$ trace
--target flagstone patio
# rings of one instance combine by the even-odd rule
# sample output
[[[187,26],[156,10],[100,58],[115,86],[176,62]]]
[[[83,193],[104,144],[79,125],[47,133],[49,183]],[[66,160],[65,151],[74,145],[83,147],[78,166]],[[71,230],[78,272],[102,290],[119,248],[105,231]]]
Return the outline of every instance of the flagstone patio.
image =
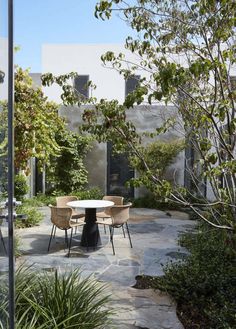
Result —
[[[44,215],[44,221],[40,226],[24,229],[20,229],[16,231],[21,240],[20,247],[22,256],[17,259],[17,266],[23,263],[37,269],[48,271],[58,270],[62,272],[68,272],[74,269],[81,268],[83,275],[93,275],[100,281],[108,283],[108,289],[111,294],[111,304],[118,312],[114,317],[115,328],[126,329],[144,328],[149,329],[179,329],[183,328],[176,315],[175,304],[168,295],[150,289],[142,290],[133,288],[136,282],[136,276],[144,274],[154,276],[163,275],[163,265],[171,260],[175,261],[183,258],[188,253],[185,249],[177,245],[177,238],[179,233],[193,228],[195,224],[186,214],[178,212],[164,212],[152,209],[136,208],[131,209],[131,216],[129,224],[133,247],[130,248],[128,237],[124,238],[122,230],[115,230],[114,240],[116,255],[113,255],[108,233],[105,234],[102,226],[99,228],[103,245],[95,250],[92,248],[88,250],[79,246],[81,231],[74,235],[70,259],[67,255],[64,238],[64,232],[57,230],[56,237],[52,242],[50,252],[46,252],[51,231],[50,212],[48,206],[40,209]],[[0,264],[4,263],[3,253],[1,253]]]

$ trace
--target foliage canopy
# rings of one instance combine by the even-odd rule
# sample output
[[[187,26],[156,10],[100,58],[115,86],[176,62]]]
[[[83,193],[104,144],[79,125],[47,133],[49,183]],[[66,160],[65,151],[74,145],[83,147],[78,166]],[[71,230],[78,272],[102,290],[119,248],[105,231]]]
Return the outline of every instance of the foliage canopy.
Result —
[[[236,166],[235,137],[236,129],[235,106],[236,93],[235,80],[232,76],[235,72],[236,56],[235,32],[236,22],[235,16],[236,4],[234,0],[207,1],[203,0],[136,0],[131,3],[121,0],[102,0],[97,3],[95,16],[102,19],[109,19],[114,12],[119,12],[121,16],[137,33],[137,38],[128,36],[124,46],[140,59],[132,63],[122,54],[115,54],[109,51],[101,57],[104,65],[110,65],[126,78],[140,72],[144,72],[135,91],[128,95],[123,104],[119,104],[117,100],[108,101],[103,99],[98,102],[94,99],[95,106],[84,111],[83,118],[85,122],[83,129],[95,135],[98,141],[112,140],[118,151],[128,150],[132,154],[140,158],[149,175],[150,182],[157,185],[160,192],[167,198],[190,207],[198,216],[214,226],[231,230],[235,230],[236,188]],[[134,106],[142,103],[174,105],[178,112],[185,131],[186,139],[194,150],[195,157],[193,166],[186,167],[194,185],[192,190],[188,191],[193,197],[200,194],[204,201],[190,203],[183,189],[173,189],[156,173],[151,170],[139,150],[143,137],[138,133],[134,124],[127,119],[126,111],[135,109]],[[211,188],[213,195],[213,202],[209,202],[204,196],[201,187],[207,183]],[[149,137],[154,137],[161,134],[173,125],[168,120],[163,127],[157,127]],[[55,82],[55,78],[47,78],[47,84]],[[202,208],[208,209],[207,216],[202,212]],[[68,96],[69,101],[73,98]]]

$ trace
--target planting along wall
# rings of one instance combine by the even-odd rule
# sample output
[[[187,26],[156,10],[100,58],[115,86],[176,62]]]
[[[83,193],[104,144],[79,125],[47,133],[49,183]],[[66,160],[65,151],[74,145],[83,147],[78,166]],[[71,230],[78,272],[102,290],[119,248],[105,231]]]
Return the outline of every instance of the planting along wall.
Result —
[[[160,107],[154,106],[150,107],[142,106],[138,106],[133,109],[127,111],[127,118],[135,124],[139,132],[150,132],[161,125],[161,122],[168,117],[177,115],[176,110],[172,107]],[[99,186],[106,194],[107,174],[107,147],[106,143],[100,143],[102,144],[95,143],[93,148],[89,153],[86,160],[86,164],[89,174],[89,186]],[[78,131],[78,128],[82,121],[81,116],[84,106],[82,108],[68,107],[62,106],[60,109],[60,115],[66,117],[70,130]],[[167,169],[167,178],[172,179],[179,184],[184,185],[184,153],[182,151],[176,159],[175,163]],[[172,131],[162,135],[162,140],[169,141],[178,138],[183,138],[183,130],[178,120],[175,127]],[[142,189],[135,188],[135,198],[142,196],[146,191]]]
[[[65,74],[71,72],[76,72],[80,75],[89,75],[89,79],[98,87],[90,92],[90,96],[95,96],[99,101],[102,97],[109,100],[116,99],[121,103],[125,100],[125,80],[118,72],[113,69],[105,67],[100,58],[107,51],[113,51],[115,54],[124,53],[129,62],[137,62],[136,56],[125,49],[122,45],[106,44],[90,44],[86,45],[78,44],[50,44],[42,46],[42,73],[50,72],[55,75]],[[128,119],[132,120],[140,131],[150,131],[160,126],[164,119],[172,115],[176,116],[176,111],[174,107],[156,106],[147,106],[143,105],[127,111]],[[89,186],[99,186],[106,194],[107,174],[107,149],[106,144],[99,144],[95,143],[87,158],[87,166],[89,173]],[[69,107],[61,106],[60,114],[66,117],[71,130],[77,131],[78,127],[81,123],[81,112],[83,108]],[[183,185],[184,181],[184,155],[182,152],[178,157],[174,166],[168,168],[167,175],[178,183]],[[52,100],[61,103],[60,96],[61,92],[60,88],[56,86],[44,89],[45,94]],[[162,138],[166,140],[170,140],[177,137],[184,137],[183,132],[183,127],[178,124],[171,132],[163,135]],[[135,189],[135,197],[138,197],[143,192],[139,189]],[[141,71],[136,73],[143,77],[146,73]],[[132,64],[126,64],[128,68]]]

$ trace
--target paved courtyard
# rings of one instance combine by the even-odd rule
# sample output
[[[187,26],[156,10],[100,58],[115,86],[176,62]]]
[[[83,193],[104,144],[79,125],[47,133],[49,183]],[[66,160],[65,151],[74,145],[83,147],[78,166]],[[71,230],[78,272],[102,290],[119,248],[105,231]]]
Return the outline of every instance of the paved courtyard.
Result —
[[[179,233],[193,228],[195,222],[188,219],[186,214],[175,212],[166,213],[151,209],[135,208],[131,209],[131,216],[129,224],[133,247],[130,248],[128,237],[124,238],[122,230],[116,229],[114,239],[116,255],[113,255],[108,232],[105,234],[102,225],[100,230],[102,246],[95,250],[83,248],[79,246],[81,231],[74,235],[70,259],[68,258],[64,240],[64,232],[57,230],[56,237],[52,242],[50,252],[46,252],[51,231],[50,212],[48,206],[40,209],[44,215],[44,222],[39,226],[26,229],[20,229],[16,231],[20,239],[21,257],[17,259],[17,265],[22,264],[32,265],[36,269],[50,271],[57,269],[63,272],[70,271],[74,269],[81,268],[83,275],[93,275],[100,281],[108,283],[108,289],[112,296],[111,306],[118,310],[118,314],[114,316],[115,328],[126,329],[144,328],[149,329],[179,329],[183,328],[176,315],[175,305],[170,297],[160,292],[155,292],[151,289],[141,290],[133,288],[136,282],[136,276],[144,274],[154,276],[163,274],[162,265],[171,260],[178,260],[186,254],[186,250],[177,245],[177,238]],[[0,245],[1,252],[0,256],[1,270],[6,266],[6,261],[3,256],[2,245]]]

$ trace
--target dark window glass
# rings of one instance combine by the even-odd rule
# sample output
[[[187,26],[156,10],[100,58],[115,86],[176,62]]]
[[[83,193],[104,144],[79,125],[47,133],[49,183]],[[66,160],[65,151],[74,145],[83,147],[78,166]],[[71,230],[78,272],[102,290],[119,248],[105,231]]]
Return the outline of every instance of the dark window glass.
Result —
[[[137,76],[133,76],[129,78],[125,81],[125,97],[130,93],[134,91],[138,84],[140,79],[140,76],[136,75]]]
[[[88,85],[89,79],[89,75],[77,75],[79,76],[75,77],[74,84],[74,86],[77,92],[81,95],[82,95],[87,98],[89,97],[89,89]]]
[[[126,187],[126,182],[133,178],[134,178],[134,168],[130,167],[127,154],[113,154],[113,147],[112,142],[108,142],[107,145],[107,183],[107,195],[119,195],[128,198],[134,198],[134,187],[129,187],[131,188]]]

